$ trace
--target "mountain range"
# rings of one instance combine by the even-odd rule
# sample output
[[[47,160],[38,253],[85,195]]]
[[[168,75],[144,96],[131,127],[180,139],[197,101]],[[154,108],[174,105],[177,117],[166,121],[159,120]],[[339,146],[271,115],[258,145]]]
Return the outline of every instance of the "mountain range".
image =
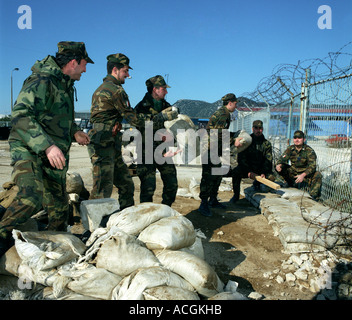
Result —
[[[178,108],[180,113],[187,115],[192,118],[201,118],[208,119],[218,108],[222,106],[222,100],[219,100],[213,103],[211,103],[199,100],[182,99],[177,101],[172,105]],[[237,111],[257,111],[267,107],[266,103],[256,102],[250,99],[243,97],[238,98]]]

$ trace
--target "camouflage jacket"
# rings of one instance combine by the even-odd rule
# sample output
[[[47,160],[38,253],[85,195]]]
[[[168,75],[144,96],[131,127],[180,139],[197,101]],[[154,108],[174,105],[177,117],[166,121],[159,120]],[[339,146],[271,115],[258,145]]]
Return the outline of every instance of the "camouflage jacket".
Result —
[[[223,143],[222,137],[223,129],[229,129],[230,124],[231,120],[231,116],[229,110],[225,107],[227,106],[223,106],[216,110],[210,118],[206,127],[206,129],[208,132],[209,137],[208,142],[208,146],[210,149],[210,141],[212,141],[212,145],[215,145],[215,141],[212,140],[218,140],[218,152],[220,153],[222,149],[222,141]],[[230,143],[233,143],[232,139],[230,139]],[[215,131],[210,129],[218,129]],[[210,134],[214,132],[218,134]]]
[[[315,151],[311,147],[307,145],[303,145],[302,149],[299,152],[294,145],[290,145],[284,152],[279,159],[277,164],[289,164],[289,159],[291,163],[291,168],[295,170],[298,175],[304,172],[308,175],[313,174],[316,170],[316,161],[317,157]]]
[[[31,159],[37,155],[42,156],[46,159],[45,150],[54,144],[60,148],[65,155],[67,156],[75,133],[80,130],[74,121],[74,81],[68,76],[62,73],[53,56],[48,56],[44,59],[36,62],[32,68],[32,75],[26,79],[20,92],[12,112],[12,127],[9,138],[12,161]]]
[[[264,135],[257,137],[253,133],[251,134],[252,142],[247,149],[242,152],[238,154],[238,163],[241,168],[245,173],[253,172],[259,174],[264,174],[266,175],[272,173],[272,164],[273,160],[272,151],[272,146],[270,142],[266,139]]]
[[[103,80],[103,83],[97,88],[92,97],[91,116],[90,121],[93,123],[103,123],[107,125],[114,126],[117,122],[122,123],[123,118],[133,126],[143,127],[145,121],[151,118],[143,114],[137,115],[134,109],[130,105],[129,99],[127,94],[118,80],[111,75],[107,75]]]
[[[154,99],[150,93],[146,93],[143,99],[136,105],[135,110],[138,114],[143,114],[147,117],[149,117],[149,120],[153,122],[153,130],[154,134],[157,130],[161,129],[165,129],[164,122],[160,117],[153,117],[156,115],[160,113],[162,111],[172,106],[164,99],[160,101],[160,110],[157,110]],[[155,141],[153,143],[155,149],[158,145],[162,143],[163,142]],[[141,131],[143,138],[143,142],[145,142],[145,134],[144,130],[141,130]],[[143,129],[140,126],[139,129]]]

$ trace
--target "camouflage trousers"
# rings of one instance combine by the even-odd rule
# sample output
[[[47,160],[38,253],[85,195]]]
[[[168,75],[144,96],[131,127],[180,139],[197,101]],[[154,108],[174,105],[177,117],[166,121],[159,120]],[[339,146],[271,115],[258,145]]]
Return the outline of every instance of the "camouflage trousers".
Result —
[[[174,164],[166,163],[160,165],[155,163],[151,164],[137,164],[137,174],[140,180],[140,202],[152,202],[154,193],[156,189],[156,170],[159,170],[161,178],[163,183],[162,200],[162,204],[165,204],[169,206],[175,201],[178,187],[177,175],[176,168]]]
[[[222,179],[223,175],[216,175],[212,174],[212,169],[215,168],[219,168],[221,167],[221,163],[217,164],[212,164],[210,157],[210,155],[208,155],[208,163],[206,164],[202,164],[202,175],[200,185],[200,192],[199,197],[203,200],[207,200],[211,197],[213,199],[217,197],[218,192]]]
[[[232,184],[234,196],[234,200],[239,200],[241,180],[245,178],[248,178],[248,169],[246,169],[239,165],[235,168],[230,170],[229,176],[233,177],[232,178]],[[255,167],[251,168],[252,172],[259,174],[261,172],[262,168],[253,168]],[[272,172],[265,174],[265,177],[273,181],[274,179]],[[258,187],[260,186],[260,182],[254,180],[253,185]]]
[[[283,177],[290,187],[291,186],[300,189],[307,189],[309,193],[313,198],[317,199],[319,198],[321,193],[322,179],[322,174],[318,171],[316,171],[312,174],[305,177],[302,183],[296,184],[295,181],[295,176],[299,175],[296,170],[292,167],[288,165],[283,165],[282,170],[279,174]]]
[[[127,166],[123,160],[121,149],[121,134],[113,137],[111,131],[107,130],[102,130],[92,129],[89,133],[91,142],[88,146],[88,151],[93,168],[93,187],[90,194],[90,199],[110,198],[114,187],[118,188],[119,199],[120,208],[122,209],[134,205],[134,184]]]
[[[13,229],[26,222],[32,216],[42,209],[46,210],[49,220],[47,230],[66,231],[69,217],[69,209],[68,196],[66,190],[66,178],[67,166],[62,170],[58,170],[51,167],[48,161],[43,160],[39,158],[31,160],[19,160],[14,165],[12,176],[12,180],[19,188],[17,195],[5,212],[0,222],[0,238],[9,238]]]

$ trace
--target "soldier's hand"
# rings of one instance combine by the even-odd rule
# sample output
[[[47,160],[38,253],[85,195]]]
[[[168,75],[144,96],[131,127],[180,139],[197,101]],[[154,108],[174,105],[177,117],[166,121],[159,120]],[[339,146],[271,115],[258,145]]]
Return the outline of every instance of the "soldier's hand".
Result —
[[[172,151],[170,150],[164,154],[163,153],[163,157],[173,157],[177,154],[183,151],[182,149],[177,149],[176,151]]]
[[[77,142],[81,145],[88,145],[90,143],[90,139],[88,135],[89,134],[87,134],[82,131],[77,131],[74,135],[76,142]]]
[[[177,118],[178,114],[177,108],[171,107],[170,107],[162,111],[161,112],[161,113],[165,121],[168,121],[173,120]]]
[[[296,184],[303,182],[304,178],[306,177],[306,173],[304,171],[302,174],[295,176],[296,180],[295,179],[295,183],[298,183]]]
[[[45,152],[50,163],[52,167],[62,170],[65,166],[66,165],[66,161],[65,157],[60,148],[59,148],[55,145],[53,145],[51,146],[45,150]]]

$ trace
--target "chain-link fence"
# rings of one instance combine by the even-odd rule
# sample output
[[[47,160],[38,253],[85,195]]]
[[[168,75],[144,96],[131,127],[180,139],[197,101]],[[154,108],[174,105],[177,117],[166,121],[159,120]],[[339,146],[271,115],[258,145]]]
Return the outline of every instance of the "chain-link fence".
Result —
[[[346,212],[352,212],[352,153],[351,149],[352,119],[352,74],[313,83],[303,82],[301,88],[301,93],[296,95],[291,94],[291,98],[280,103],[271,106],[258,112],[239,113],[237,118],[232,123],[231,130],[235,131],[241,129],[251,132],[253,120],[262,120],[264,124],[264,135],[272,142],[274,153],[274,162],[284,152],[288,145],[292,143],[294,130],[303,130],[306,135],[306,142],[316,151],[318,170],[323,174],[323,182],[321,200],[330,206]]]

